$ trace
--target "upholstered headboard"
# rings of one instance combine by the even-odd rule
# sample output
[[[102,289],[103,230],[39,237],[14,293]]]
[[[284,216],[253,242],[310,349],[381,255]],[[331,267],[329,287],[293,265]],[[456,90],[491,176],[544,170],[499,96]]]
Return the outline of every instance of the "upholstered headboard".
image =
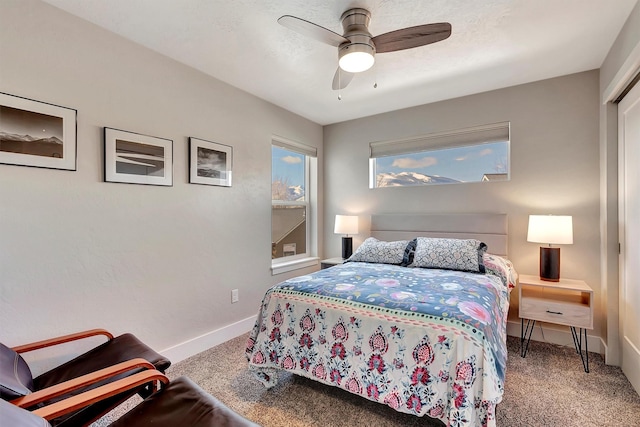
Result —
[[[371,236],[381,240],[389,241],[411,239],[421,236],[426,237],[477,239],[487,244],[489,253],[504,256],[508,255],[507,214],[479,213],[449,214],[431,213],[429,214],[375,214],[371,216]]]

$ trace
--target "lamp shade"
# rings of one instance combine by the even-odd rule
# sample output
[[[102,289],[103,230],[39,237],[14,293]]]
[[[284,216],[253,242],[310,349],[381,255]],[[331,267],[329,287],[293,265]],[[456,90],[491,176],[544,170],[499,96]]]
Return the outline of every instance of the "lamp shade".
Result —
[[[358,216],[342,215],[336,215],[334,233],[337,234],[344,234],[349,235],[358,234]]]
[[[527,241],[532,242],[550,244],[573,244],[573,235],[572,216],[548,215],[530,215],[529,217]]]
[[[358,44],[349,45],[339,51],[339,67],[346,72],[355,73],[366,71],[373,66],[375,61],[373,48],[367,44]]]

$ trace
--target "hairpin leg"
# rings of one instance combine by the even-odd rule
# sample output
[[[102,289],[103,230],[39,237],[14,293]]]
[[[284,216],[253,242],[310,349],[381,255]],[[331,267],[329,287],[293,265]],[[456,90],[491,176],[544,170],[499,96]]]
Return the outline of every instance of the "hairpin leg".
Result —
[[[577,332],[575,327],[571,327],[572,336],[574,341],[574,345],[576,349],[576,352],[580,355],[582,362],[585,373],[589,373],[588,347],[587,338],[587,330],[584,328],[580,328]],[[585,351],[584,356],[582,352],[582,347],[583,335],[584,333],[584,339]]]
[[[524,323],[524,319],[521,319],[521,326],[520,353],[521,357],[525,358],[527,353],[532,334],[536,321],[534,320],[527,319],[527,324],[525,329]],[[524,344],[526,340],[526,345]]]

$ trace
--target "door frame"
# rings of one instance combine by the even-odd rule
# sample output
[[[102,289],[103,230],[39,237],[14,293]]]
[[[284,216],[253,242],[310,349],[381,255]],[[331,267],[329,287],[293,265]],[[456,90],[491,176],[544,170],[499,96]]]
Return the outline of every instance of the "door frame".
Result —
[[[627,212],[627,175],[629,160],[626,158],[628,143],[624,137],[627,123],[623,121],[620,106],[618,107],[618,224],[620,248],[619,265],[619,328],[621,351],[621,366],[628,365],[630,361],[624,362],[628,359],[635,361],[639,359],[640,350],[631,341],[625,346],[625,320],[628,303],[625,297],[627,287],[631,284],[627,280],[627,269],[631,263],[627,256],[627,220],[629,216]],[[629,100],[634,108],[640,108],[640,84],[636,84],[625,96],[620,104]],[[627,369],[624,373],[636,390],[640,393],[640,371]],[[637,119],[640,123],[640,114]]]
[[[600,196],[601,216],[600,220],[601,240],[600,250],[601,254],[601,291],[605,302],[601,307],[606,316],[605,362],[611,365],[619,366],[621,359],[621,335],[619,309],[620,300],[619,291],[619,262],[618,258],[619,228],[616,223],[615,231],[609,229],[609,221],[618,221],[618,197],[617,182],[619,178],[617,153],[618,147],[618,123],[617,104],[613,104],[640,69],[640,41],[638,41],[601,95],[600,121],[601,127],[600,153],[601,157],[600,163],[601,167],[600,178],[601,192]]]

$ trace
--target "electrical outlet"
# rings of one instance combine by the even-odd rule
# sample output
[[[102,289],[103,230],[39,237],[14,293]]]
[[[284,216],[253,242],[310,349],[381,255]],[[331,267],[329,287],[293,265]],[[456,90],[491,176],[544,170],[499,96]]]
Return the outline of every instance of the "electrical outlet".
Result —
[[[239,293],[238,289],[233,289],[231,292],[231,302],[234,303],[238,302],[239,300]]]

